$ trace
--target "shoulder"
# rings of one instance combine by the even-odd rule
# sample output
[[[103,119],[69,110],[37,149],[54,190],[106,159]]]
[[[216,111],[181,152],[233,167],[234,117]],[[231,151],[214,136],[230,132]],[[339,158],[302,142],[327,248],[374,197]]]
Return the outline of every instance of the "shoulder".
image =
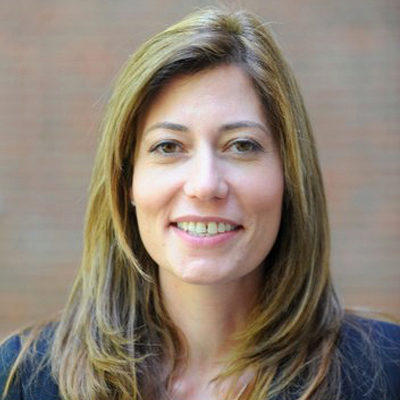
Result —
[[[48,356],[54,333],[54,326],[46,326],[38,335],[35,341],[24,351],[26,337],[30,336],[23,333],[12,336],[3,342],[0,347],[0,394],[3,394],[10,373],[19,356],[23,353],[24,357],[18,367],[16,374],[8,391],[6,399],[13,400],[31,400],[35,399],[50,400],[59,400],[58,389],[56,384],[51,375],[51,369]]]
[[[21,344],[19,336],[15,335],[10,338],[3,343],[0,347],[0,394],[2,395],[6,386],[7,379],[12,367],[18,356],[20,352],[21,348]],[[14,399],[22,399],[21,388],[19,384],[13,384],[10,389],[7,398]]]
[[[400,325],[391,323],[349,315],[345,319],[340,333],[338,345],[342,376],[343,390],[346,399],[356,399],[360,398],[367,399],[384,398],[390,400],[399,398],[400,394]]]

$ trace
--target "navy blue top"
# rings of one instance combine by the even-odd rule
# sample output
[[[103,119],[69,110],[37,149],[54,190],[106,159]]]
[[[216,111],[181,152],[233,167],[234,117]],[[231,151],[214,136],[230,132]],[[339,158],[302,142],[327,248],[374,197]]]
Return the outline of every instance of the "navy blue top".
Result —
[[[342,400],[400,400],[400,326],[385,322],[357,318],[358,325],[362,326],[363,332],[367,334],[372,345],[371,349],[374,353],[375,361],[371,361],[363,338],[363,334],[351,324],[344,322],[338,345],[340,351],[343,356],[342,361]],[[42,362],[50,341],[53,331],[49,330],[43,334],[38,342],[34,357],[29,361],[25,362],[19,373],[19,377],[13,384],[6,398],[8,400],[61,400],[56,383],[51,375],[49,365]],[[13,336],[0,347],[0,394],[2,394],[8,374],[12,365],[19,353],[21,348],[20,337]],[[382,393],[382,382],[386,383],[386,387]],[[33,371],[35,378],[31,380]]]

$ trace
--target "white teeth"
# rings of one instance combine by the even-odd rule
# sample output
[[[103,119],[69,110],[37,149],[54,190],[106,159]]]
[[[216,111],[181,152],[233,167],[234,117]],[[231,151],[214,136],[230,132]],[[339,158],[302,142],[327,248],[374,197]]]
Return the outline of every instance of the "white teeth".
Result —
[[[200,234],[205,233],[207,232],[207,228],[205,223],[201,222],[200,222],[196,223],[196,225],[195,232]]]
[[[213,235],[217,233],[218,233],[217,224],[215,222],[212,222],[208,223],[207,229],[207,233],[211,235]]]
[[[227,224],[220,222],[201,222],[185,221],[183,222],[178,222],[177,225],[178,228],[183,230],[194,236],[212,236],[233,230],[237,227],[231,224]]]

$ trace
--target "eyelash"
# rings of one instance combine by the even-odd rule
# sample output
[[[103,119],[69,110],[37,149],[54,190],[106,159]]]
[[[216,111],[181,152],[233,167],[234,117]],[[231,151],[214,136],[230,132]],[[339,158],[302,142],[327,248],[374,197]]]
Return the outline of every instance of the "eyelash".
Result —
[[[163,140],[152,147],[149,151],[151,153],[156,153],[163,156],[171,156],[177,153],[183,152],[182,145],[178,142],[174,140]],[[257,153],[263,151],[263,147],[259,143],[254,140],[246,138],[239,139],[235,139],[227,144],[226,149],[234,148],[234,146],[239,145],[245,145],[250,146],[250,150],[240,151],[236,148],[232,153],[240,155],[252,154]],[[174,151],[165,151],[165,146],[174,146]],[[179,150],[176,149],[179,148]]]
[[[172,140],[163,140],[155,145],[150,149],[150,153],[157,153],[161,155],[165,155],[167,156],[172,155],[176,153],[176,151],[169,152],[167,151],[163,151],[163,146],[172,145],[178,147],[180,147],[182,151],[182,146],[179,142]]]
[[[228,142],[228,147],[232,147],[235,145],[241,145],[245,144],[246,146],[250,145],[251,149],[246,151],[235,151],[234,150],[235,154],[243,154],[256,153],[264,150],[263,149],[262,146],[257,142],[254,140],[246,138],[241,138],[243,139],[237,139],[229,143]]]

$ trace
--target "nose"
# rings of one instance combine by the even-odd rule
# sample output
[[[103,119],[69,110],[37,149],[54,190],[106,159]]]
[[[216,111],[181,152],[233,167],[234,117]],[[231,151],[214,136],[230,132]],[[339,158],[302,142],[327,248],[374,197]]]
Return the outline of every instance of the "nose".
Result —
[[[221,162],[215,154],[214,155],[211,149],[206,151],[200,152],[195,156],[193,158],[187,166],[186,177],[184,187],[184,193],[191,198],[196,198],[202,201],[207,201],[215,199],[222,199],[226,197],[229,191],[229,186],[222,167]]]

